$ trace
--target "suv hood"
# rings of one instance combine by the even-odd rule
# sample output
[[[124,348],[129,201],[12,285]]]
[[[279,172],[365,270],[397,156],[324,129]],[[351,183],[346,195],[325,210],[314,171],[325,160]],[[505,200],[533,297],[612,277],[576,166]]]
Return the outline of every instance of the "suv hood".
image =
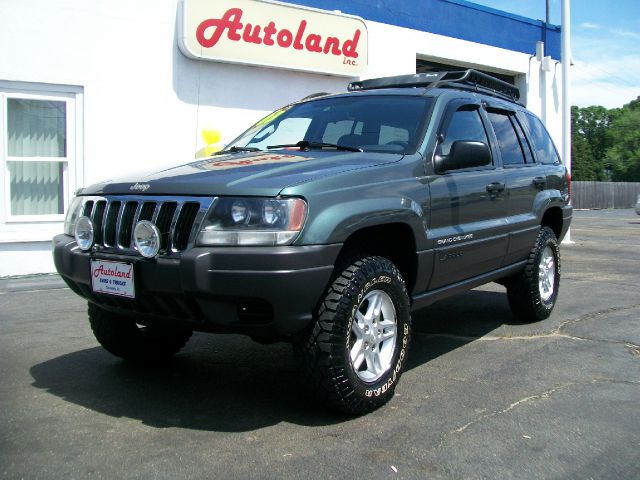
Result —
[[[105,181],[82,189],[78,194],[87,195],[130,194],[163,195],[243,195],[275,197],[285,188],[317,179],[346,172],[399,161],[404,155],[400,154],[314,150],[301,152],[297,150],[281,150],[268,152],[239,153],[216,156],[175,167],[155,173]]]

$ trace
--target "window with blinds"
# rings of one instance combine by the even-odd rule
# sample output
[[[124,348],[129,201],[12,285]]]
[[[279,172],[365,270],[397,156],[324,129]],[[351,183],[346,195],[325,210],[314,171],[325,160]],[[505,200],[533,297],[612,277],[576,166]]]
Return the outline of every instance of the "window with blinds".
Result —
[[[74,100],[73,96],[52,95],[6,92],[0,92],[5,119],[1,134],[4,177],[3,190],[4,218],[9,221],[54,220],[62,219],[70,193],[70,164],[73,160],[71,141],[75,135],[73,118]]]

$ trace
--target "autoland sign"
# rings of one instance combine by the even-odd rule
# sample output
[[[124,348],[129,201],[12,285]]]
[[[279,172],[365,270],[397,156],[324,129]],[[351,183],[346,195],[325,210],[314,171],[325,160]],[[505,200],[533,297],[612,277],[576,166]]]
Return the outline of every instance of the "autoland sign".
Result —
[[[366,25],[362,19],[340,13],[319,10],[276,2],[261,0],[183,0],[181,8],[182,15],[179,42],[180,49],[186,56],[196,59],[246,64],[353,77],[359,76],[365,71],[368,61],[368,42]]]

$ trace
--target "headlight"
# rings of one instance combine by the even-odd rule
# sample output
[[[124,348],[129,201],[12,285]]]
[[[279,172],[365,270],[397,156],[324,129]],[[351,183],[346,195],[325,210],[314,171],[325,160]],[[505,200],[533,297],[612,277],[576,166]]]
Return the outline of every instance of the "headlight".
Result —
[[[197,245],[252,245],[261,246],[286,245],[292,243],[300,232],[305,222],[307,211],[307,204],[303,199],[297,198],[276,199],[256,198],[219,198],[205,221],[196,241]]]
[[[66,235],[73,236],[75,235],[75,227],[78,220],[81,214],[82,202],[82,197],[74,197],[67,211],[64,224],[64,232]]]

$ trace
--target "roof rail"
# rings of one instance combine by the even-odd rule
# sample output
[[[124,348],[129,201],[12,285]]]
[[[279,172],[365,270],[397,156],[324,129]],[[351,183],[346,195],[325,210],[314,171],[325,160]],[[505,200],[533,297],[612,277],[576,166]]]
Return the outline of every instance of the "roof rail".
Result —
[[[430,88],[447,87],[460,88],[477,91],[513,101],[519,100],[520,96],[519,89],[514,85],[492,76],[473,69],[468,69],[464,71],[447,71],[423,73],[419,73],[412,75],[405,75],[364,80],[353,82],[348,85],[348,90],[353,91],[390,88],[426,87]]]

